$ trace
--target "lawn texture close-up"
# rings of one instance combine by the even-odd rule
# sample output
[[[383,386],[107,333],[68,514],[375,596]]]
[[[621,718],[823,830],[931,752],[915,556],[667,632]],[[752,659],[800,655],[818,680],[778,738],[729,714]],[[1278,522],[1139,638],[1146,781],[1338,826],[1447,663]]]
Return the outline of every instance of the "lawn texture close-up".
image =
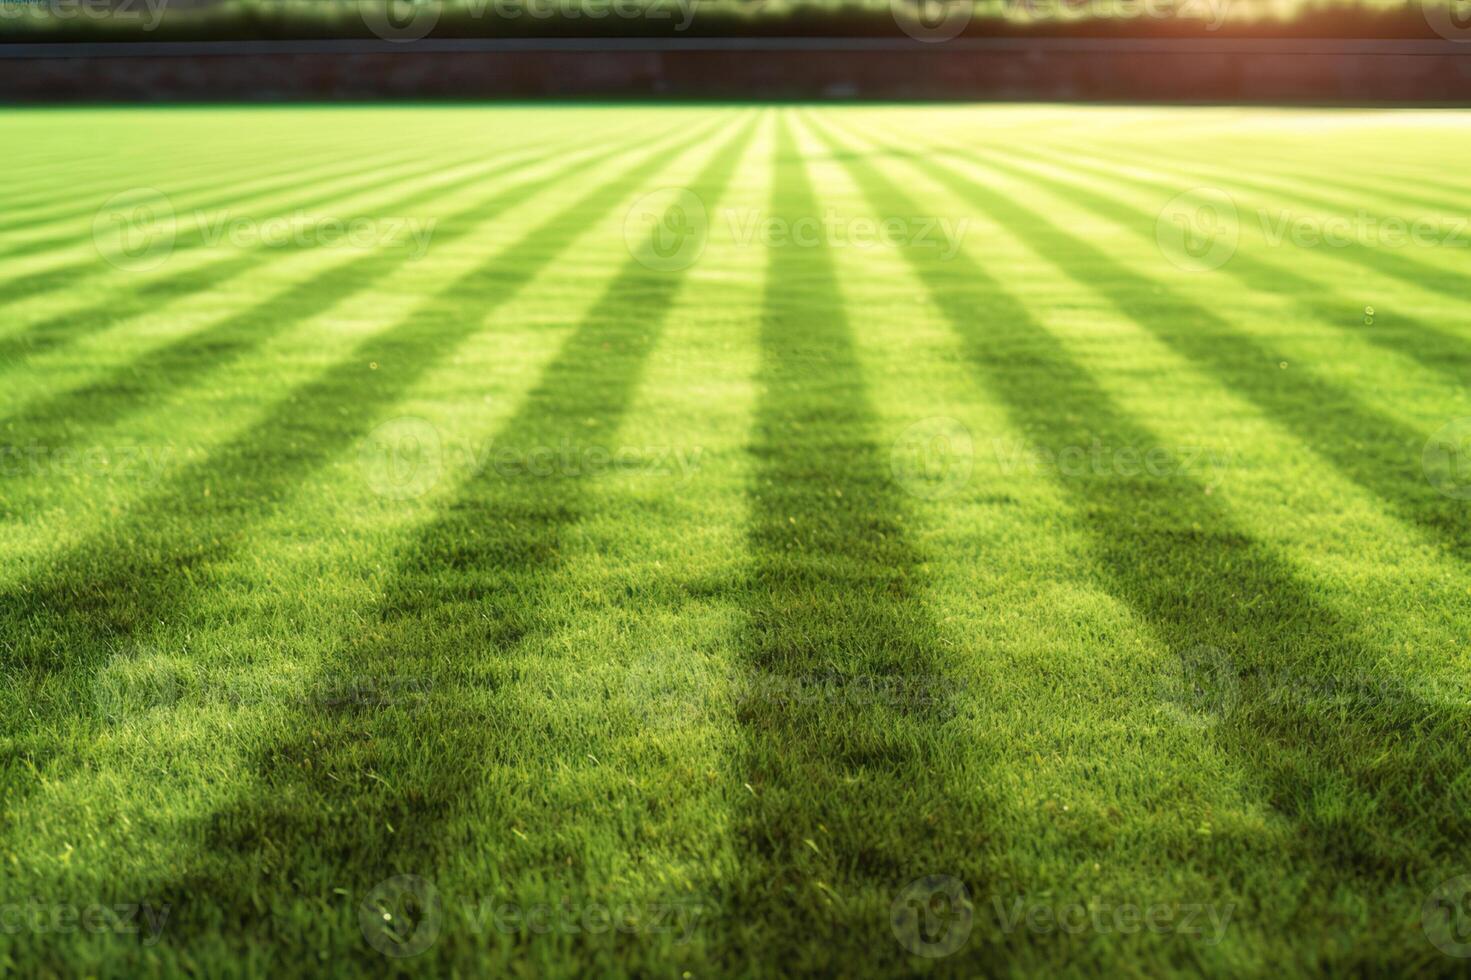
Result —
[[[7,173],[0,242],[0,970],[25,975],[650,975],[1455,974],[1471,961],[1471,662],[1471,188],[1449,163],[1471,157],[1471,114],[1462,111],[1026,106],[512,106],[47,108],[0,114]]]

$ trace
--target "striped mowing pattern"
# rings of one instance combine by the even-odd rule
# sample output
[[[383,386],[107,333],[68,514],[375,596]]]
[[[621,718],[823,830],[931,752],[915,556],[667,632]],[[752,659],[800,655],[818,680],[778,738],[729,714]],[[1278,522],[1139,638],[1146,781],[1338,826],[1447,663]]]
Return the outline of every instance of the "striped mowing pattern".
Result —
[[[8,158],[0,250],[0,964],[23,973],[371,974],[400,967],[475,974],[1248,972],[1455,971],[1439,886],[1471,871],[1471,522],[1471,394],[1471,192],[1445,164],[1471,152],[1465,113],[997,106],[416,107],[42,110],[0,117]],[[145,903],[167,913],[156,935],[56,925],[55,910]],[[925,905],[938,880],[962,884],[969,899]]]

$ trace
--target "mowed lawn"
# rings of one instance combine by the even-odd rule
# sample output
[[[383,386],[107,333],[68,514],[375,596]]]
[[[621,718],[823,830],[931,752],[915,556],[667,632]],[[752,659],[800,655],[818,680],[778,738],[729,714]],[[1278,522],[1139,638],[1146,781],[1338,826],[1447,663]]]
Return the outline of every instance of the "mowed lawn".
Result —
[[[1471,188],[1453,166],[1471,156],[1471,114],[1168,107],[691,106],[17,109],[0,116],[7,171],[0,245],[0,973],[56,974],[869,975],[1460,972],[1471,944],[1471,430]]]

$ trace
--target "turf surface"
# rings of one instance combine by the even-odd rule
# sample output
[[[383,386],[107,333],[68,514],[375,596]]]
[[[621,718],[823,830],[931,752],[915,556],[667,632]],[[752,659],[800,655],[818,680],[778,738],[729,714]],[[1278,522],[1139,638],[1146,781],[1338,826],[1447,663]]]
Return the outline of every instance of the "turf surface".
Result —
[[[1463,970],[1471,950],[1471,523],[1471,356],[1471,191],[1446,165],[1471,153],[1466,113],[1210,109],[689,107],[16,110],[0,117],[9,174],[0,225],[0,967],[23,973],[371,973],[749,975],[783,972],[998,974]]]

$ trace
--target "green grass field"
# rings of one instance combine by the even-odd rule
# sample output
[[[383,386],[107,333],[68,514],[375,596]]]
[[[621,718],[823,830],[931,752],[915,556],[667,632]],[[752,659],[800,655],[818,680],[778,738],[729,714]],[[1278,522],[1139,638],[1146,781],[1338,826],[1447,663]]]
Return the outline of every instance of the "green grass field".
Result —
[[[8,173],[0,229],[0,968],[21,974],[856,975],[1463,973],[1471,946],[1471,607],[1471,190],[1453,165],[1471,152],[1466,112],[998,106],[700,107],[193,108],[11,111],[0,117]]]

